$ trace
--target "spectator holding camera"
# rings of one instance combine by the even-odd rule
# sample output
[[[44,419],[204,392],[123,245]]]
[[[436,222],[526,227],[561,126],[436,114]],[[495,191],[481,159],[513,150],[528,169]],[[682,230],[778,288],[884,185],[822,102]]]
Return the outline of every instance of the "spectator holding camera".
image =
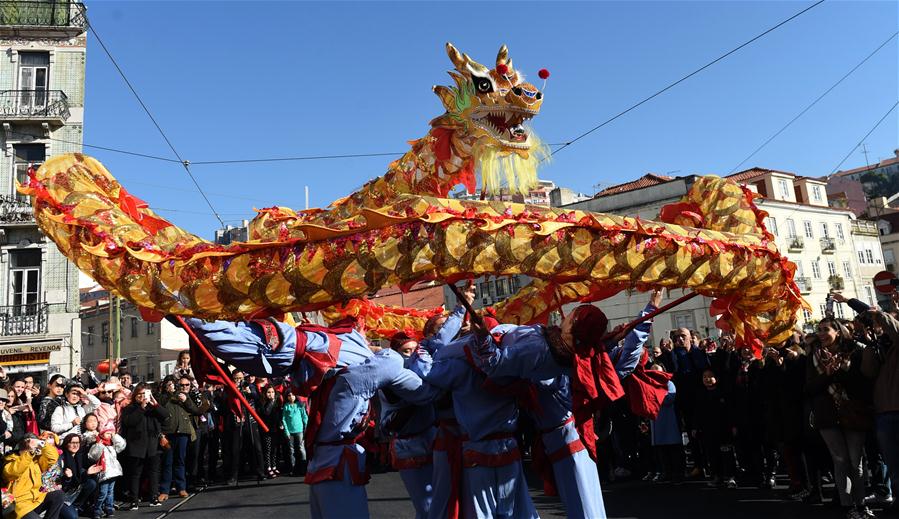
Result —
[[[59,455],[56,445],[56,436],[51,433],[45,433],[42,438],[28,432],[19,443],[17,451],[6,456],[3,476],[15,501],[15,519],[58,519],[65,504],[65,494],[60,490],[45,493],[42,489],[42,473],[48,470],[57,462]]]
[[[165,385],[165,390],[160,397],[160,402],[168,412],[170,418],[164,423],[163,431],[171,447],[163,452],[159,500],[164,502],[167,498],[173,487],[180,497],[187,497],[186,464],[188,443],[196,440],[196,432],[192,418],[203,413],[190,395],[193,385],[190,379],[186,377],[181,377],[174,380],[168,380]]]
[[[80,383],[69,383],[64,392],[65,401],[54,410],[51,420],[51,430],[62,437],[81,431],[80,425],[85,415],[95,411],[100,405],[99,400],[86,392]]]
[[[62,453],[60,460],[61,477],[59,482],[62,490],[66,495],[66,505],[61,513],[62,519],[75,519],[83,507],[96,491],[98,483],[96,476],[102,469],[101,465],[91,463],[87,456],[88,449],[83,448],[83,438],[78,434],[71,434],[62,441]]]
[[[169,416],[168,411],[156,401],[148,385],[141,383],[136,386],[132,394],[132,401],[121,413],[121,434],[127,443],[124,453],[126,464],[126,476],[131,504],[129,509],[137,511],[140,494],[141,476],[146,468],[148,475],[147,477],[152,498],[150,506],[161,506],[158,500],[159,468],[159,446],[163,423]]]

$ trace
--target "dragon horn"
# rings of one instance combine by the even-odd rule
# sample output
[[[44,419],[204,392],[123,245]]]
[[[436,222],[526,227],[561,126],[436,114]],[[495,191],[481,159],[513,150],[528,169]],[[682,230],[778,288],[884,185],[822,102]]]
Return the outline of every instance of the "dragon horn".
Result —
[[[470,58],[468,55],[463,53],[463,57],[470,68],[482,74],[486,74],[490,71],[483,65]]]
[[[500,48],[497,55],[496,60],[496,64],[497,66],[501,65],[505,65],[511,68],[510,66],[511,62],[508,57],[508,48],[504,43]]]
[[[461,72],[465,72],[466,59],[451,43],[447,42],[446,45],[446,51],[448,56],[456,69]]]

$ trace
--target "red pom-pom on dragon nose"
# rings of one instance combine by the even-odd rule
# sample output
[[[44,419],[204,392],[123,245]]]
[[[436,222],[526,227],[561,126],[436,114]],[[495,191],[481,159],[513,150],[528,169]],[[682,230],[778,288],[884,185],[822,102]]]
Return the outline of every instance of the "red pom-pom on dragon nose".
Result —
[[[550,73],[548,69],[543,68],[545,69],[540,69],[538,72],[538,77],[545,80],[550,77]]]
[[[507,75],[509,71],[508,66],[504,64],[498,64],[495,69],[497,73],[503,76]]]

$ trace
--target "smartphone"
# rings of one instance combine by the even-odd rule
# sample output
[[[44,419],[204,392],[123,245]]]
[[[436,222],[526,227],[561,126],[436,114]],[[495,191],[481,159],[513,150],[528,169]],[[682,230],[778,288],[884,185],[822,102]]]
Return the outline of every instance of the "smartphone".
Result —
[[[825,313],[826,317],[834,317],[834,300],[831,294],[828,294],[826,298],[825,305]]]

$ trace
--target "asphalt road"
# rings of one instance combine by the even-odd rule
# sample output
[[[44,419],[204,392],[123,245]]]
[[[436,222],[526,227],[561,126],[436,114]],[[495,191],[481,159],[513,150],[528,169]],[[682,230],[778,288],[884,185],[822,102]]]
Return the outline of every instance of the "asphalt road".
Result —
[[[634,481],[605,485],[603,492],[609,519],[841,519],[846,516],[839,509],[826,505],[808,506],[798,502],[777,499],[785,488],[781,487],[772,492],[746,487],[730,490],[709,488],[703,481],[692,481],[679,486],[658,485]],[[213,486],[185,499],[172,499],[159,508],[142,508],[137,512],[119,511],[117,517],[123,519],[233,519],[242,518],[303,519],[310,517],[308,486],[301,483],[301,478],[283,477],[257,484],[248,482],[238,487]],[[367,490],[371,517],[381,519],[415,517],[399,476],[395,473],[374,474]],[[564,508],[557,499],[543,496],[538,488],[531,487],[532,496],[542,518],[565,518]]]

